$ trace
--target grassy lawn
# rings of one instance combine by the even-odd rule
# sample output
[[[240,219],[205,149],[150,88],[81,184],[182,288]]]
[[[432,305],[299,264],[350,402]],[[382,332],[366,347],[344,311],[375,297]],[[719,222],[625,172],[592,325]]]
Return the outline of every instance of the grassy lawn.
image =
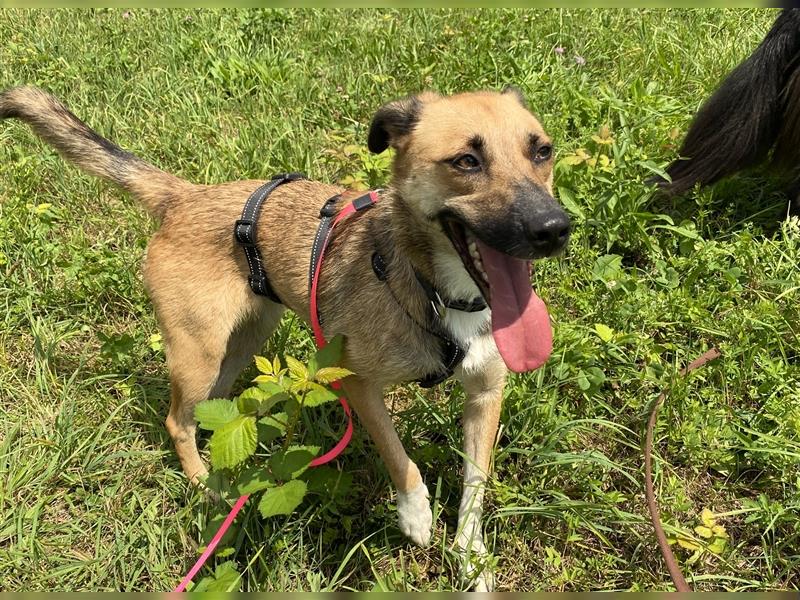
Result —
[[[537,265],[534,282],[555,320],[555,352],[544,369],[510,380],[486,509],[487,544],[496,558],[498,590],[671,590],[645,511],[641,442],[649,405],[682,365],[714,345],[724,356],[676,385],[658,421],[656,484],[668,533],[685,532],[675,550],[692,585],[701,590],[768,590],[800,587],[800,224],[779,221],[787,203],[779,185],[755,171],[673,200],[654,195],[645,180],[671,160],[693,113],[723,75],[753,50],[777,15],[775,10],[317,11],[113,11],[0,11],[0,88],[31,82],[54,92],[96,130],[164,169],[200,183],[269,176],[281,170],[302,170],[317,179],[379,185],[386,181],[386,161],[366,154],[366,127],[381,103],[426,88],[446,92],[516,84],[557,143],[557,193],[573,217],[574,234],[565,257]],[[217,512],[186,484],[164,428],[168,391],[164,356],[138,268],[154,224],[131,198],[68,165],[18,123],[0,123],[0,590],[170,590],[185,573]],[[460,586],[452,544],[460,491],[460,387],[450,383],[428,392],[411,385],[391,394],[399,429],[435,498],[435,543],[425,550],[411,546],[396,529],[395,501],[385,469],[360,428],[338,466],[352,482],[345,494],[312,496],[295,516],[262,522],[252,507],[226,556],[244,572],[241,590],[453,590]],[[263,353],[304,355],[312,346],[310,333],[289,317]],[[696,533],[703,509],[711,510],[728,537],[716,545]],[[327,418],[336,428],[342,418],[332,404]]]

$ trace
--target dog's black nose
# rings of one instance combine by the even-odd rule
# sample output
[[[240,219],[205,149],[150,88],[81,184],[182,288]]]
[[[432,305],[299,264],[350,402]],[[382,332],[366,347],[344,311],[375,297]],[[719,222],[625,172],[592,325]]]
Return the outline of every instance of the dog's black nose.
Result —
[[[570,221],[565,212],[558,207],[545,213],[536,214],[528,223],[527,232],[529,242],[537,257],[545,257],[550,256],[561,250],[567,243],[570,231]]]

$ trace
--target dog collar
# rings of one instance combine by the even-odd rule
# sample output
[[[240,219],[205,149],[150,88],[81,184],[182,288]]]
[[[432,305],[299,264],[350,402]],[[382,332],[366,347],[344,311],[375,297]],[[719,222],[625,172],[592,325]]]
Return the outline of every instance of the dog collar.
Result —
[[[416,381],[423,388],[430,388],[450,378],[453,374],[455,369],[463,360],[466,355],[466,351],[459,343],[452,339],[449,333],[442,324],[447,309],[451,309],[466,312],[478,312],[488,307],[482,297],[478,297],[469,301],[461,300],[445,300],[432,285],[417,269],[413,269],[416,278],[427,298],[434,318],[429,318],[429,326],[419,323],[402,305],[394,295],[387,281],[389,274],[388,267],[384,258],[377,250],[372,256],[372,267],[377,279],[387,284],[389,291],[408,317],[419,327],[438,339],[440,344],[440,354],[442,368]]]
[[[431,307],[435,315],[439,319],[443,319],[447,309],[457,310],[463,312],[478,312],[487,308],[487,304],[481,296],[476,297],[470,300],[452,299],[444,299],[430,282],[416,269],[414,269],[415,277],[422,288],[429,301]],[[372,268],[377,278],[381,281],[385,281],[388,276],[388,268],[384,258],[380,253],[375,252],[372,257]]]

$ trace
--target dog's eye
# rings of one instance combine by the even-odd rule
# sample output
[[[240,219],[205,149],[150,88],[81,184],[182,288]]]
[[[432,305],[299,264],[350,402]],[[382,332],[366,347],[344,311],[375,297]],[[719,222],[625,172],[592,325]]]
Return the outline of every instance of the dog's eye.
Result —
[[[480,170],[480,161],[474,156],[470,154],[465,154],[453,160],[451,164],[456,168],[463,171],[472,172]]]
[[[534,162],[538,163],[547,161],[551,158],[552,154],[552,146],[548,145],[543,145],[536,150],[534,157]]]

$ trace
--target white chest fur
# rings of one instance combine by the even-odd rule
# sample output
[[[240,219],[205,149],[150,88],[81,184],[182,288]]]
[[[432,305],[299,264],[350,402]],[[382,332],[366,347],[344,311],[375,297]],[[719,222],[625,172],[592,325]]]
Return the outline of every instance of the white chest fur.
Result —
[[[458,343],[468,351],[466,355],[460,367],[466,372],[480,371],[488,361],[496,359],[499,354],[491,332],[490,321],[492,312],[487,308],[482,311],[470,313],[451,309],[446,311],[444,318],[444,324]],[[459,257],[450,253],[443,253],[435,256],[434,263],[441,292],[449,298],[471,299],[480,295],[480,291],[465,269]]]

